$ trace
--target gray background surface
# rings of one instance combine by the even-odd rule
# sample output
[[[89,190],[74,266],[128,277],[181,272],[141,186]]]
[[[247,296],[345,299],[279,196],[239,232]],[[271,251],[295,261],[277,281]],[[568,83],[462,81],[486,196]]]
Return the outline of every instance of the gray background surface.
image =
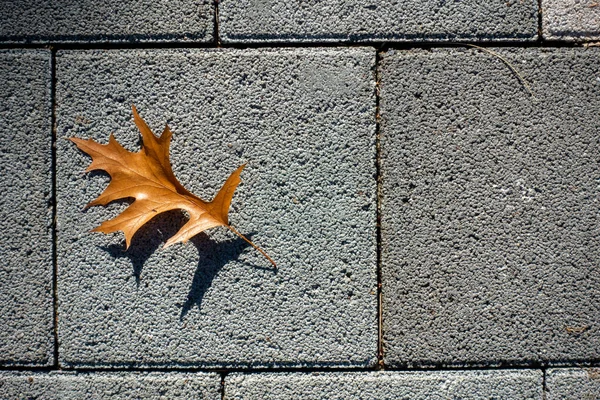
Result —
[[[50,95],[51,75],[50,52],[41,50],[9,50],[0,52],[0,202],[0,288],[0,365],[49,365],[53,363],[54,340],[52,332],[53,324],[52,281],[51,195],[52,188],[51,159],[51,100]]]
[[[492,0],[441,1],[351,0],[314,1],[294,0],[221,0],[219,4],[220,31],[224,42],[297,41],[349,41],[382,40],[531,40],[537,36],[537,3],[533,0],[518,1]]]
[[[301,398],[320,395],[354,397],[382,396],[538,398],[591,398],[600,397],[596,371],[600,365],[598,260],[599,172],[600,6],[596,0],[391,1],[292,0],[60,1],[0,1],[0,259],[0,396],[44,398],[162,398],[205,396],[218,399],[224,387],[232,397]],[[130,150],[139,150],[139,135],[131,119],[132,102],[157,134],[168,122],[173,129],[172,160],[177,177],[192,191],[210,200],[234,168],[248,161],[230,213],[232,224],[271,254],[281,268],[276,273],[260,254],[222,227],[166,250],[160,247],[186,220],[178,210],[157,218],[142,228],[126,253],[122,234],[105,235],[87,231],[127,207],[125,202],[83,210],[109,183],[106,173],[83,173],[90,160],[65,139],[70,136],[91,137],[105,143],[111,131]],[[459,42],[489,47],[487,52],[465,48]],[[526,79],[536,96],[531,97],[518,75]],[[53,121],[58,134],[53,151]],[[460,369],[482,365],[486,371]]]
[[[532,98],[515,75],[499,58],[475,49],[387,52],[381,66],[382,220],[383,315],[386,362],[392,365],[421,364],[489,364],[579,360],[600,358],[600,269],[599,199],[600,195],[600,129],[597,111],[600,107],[600,52],[595,49],[497,49],[497,53],[518,67],[521,75],[529,82],[536,97]]]
[[[94,365],[295,366],[336,365],[369,366],[375,363],[377,340],[376,292],[374,51],[358,49],[178,51],[88,51],[59,53],[57,66],[59,331],[61,361],[67,365]],[[130,106],[133,102],[157,133],[168,121],[174,133],[170,156],[175,174],[190,191],[210,200],[228,176],[239,164],[248,163],[233,201],[229,220],[240,232],[248,234],[274,258],[280,267],[275,272],[261,255],[222,227],[197,236],[191,243],[158,249],[184,222],[179,211],[158,218],[133,239],[133,249],[124,254],[121,233],[110,236],[87,232],[104,220],[116,216],[125,204],[81,210],[85,204],[99,195],[109,180],[104,174],[83,174],[90,160],[65,139],[72,136],[95,139],[105,143],[112,131],[128,148],[137,150],[139,133],[132,122]]]

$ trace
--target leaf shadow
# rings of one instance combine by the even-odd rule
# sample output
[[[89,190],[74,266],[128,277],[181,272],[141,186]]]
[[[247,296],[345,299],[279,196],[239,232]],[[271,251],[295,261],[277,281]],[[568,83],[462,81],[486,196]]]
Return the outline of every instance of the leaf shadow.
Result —
[[[202,232],[189,240],[195,247],[198,253],[198,263],[185,301],[181,306],[180,321],[184,318],[195,305],[200,309],[206,292],[221,269],[228,263],[238,258],[250,245],[245,241],[237,236],[230,240],[216,242]],[[133,269],[132,274],[135,278],[138,288],[142,280],[141,276],[144,265],[153,253],[165,243],[167,239],[174,235],[188,219],[180,210],[173,210],[159,215],[140,228],[133,238],[130,248],[125,250],[125,242],[99,247],[115,258],[129,258]],[[253,265],[251,267],[278,272],[270,268]],[[253,237],[254,232],[245,235],[249,238]]]
[[[238,236],[230,240],[219,242],[215,242],[203,233],[194,237],[189,240],[196,248],[198,252],[198,263],[188,293],[186,301],[181,307],[180,320],[182,320],[195,305],[200,311],[204,295],[223,266],[229,262],[237,259],[244,250],[251,246]]]
[[[100,246],[100,248],[107,252],[114,258],[128,258],[132,265],[133,271],[132,276],[135,278],[138,288],[141,281],[141,273],[146,262],[155,251],[185,223],[186,219],[182,212],[178,210],[174,210],[160,214],[141,227],[133,237],[130,248],[126,250],[124,241],[118,244],[111,244],[107,246]]]

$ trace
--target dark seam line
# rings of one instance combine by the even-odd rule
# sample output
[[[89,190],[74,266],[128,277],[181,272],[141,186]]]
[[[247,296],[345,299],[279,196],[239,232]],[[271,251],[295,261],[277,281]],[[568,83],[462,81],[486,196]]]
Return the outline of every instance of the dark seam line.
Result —
[[[50,47],[51,53],[51,74],[50,93],[51,115],[51,179],[52,193],[51,197],[52,209],[51,233],[52,243],[52,271],[53,278],[52,283],[53,305],[53,319],[54,357],[53,366],[60,369],[59,360],[58,318],[58,295],[57,290],[58,284],[57,237],[57,156],[56,152],[57,130],[56,124],[57,120],[56,115],[56,49]]]
[[[542,0],[538,0],[537,2],[538,8],[537,12],[538,24],[538,43],[542,43],[544,41],[543,34],[543,23],[542,18],[543,14],[542,5]]]
[[[381,195],[382,191],[381,158],[380,101],[380,82],[381,78],[380,74],[381,58],[380,52],[376,48],[375,57],[375,121],[376,181],[376,258],[377,290],[377,322],[378,326],[377,357],[378,361],[377,366],[378,369],[384,369],[383,331],[382,288],[382,270],[381,225]]]
[[[214,0],[214,22],[213,24],[214,28],[213,32],[214,38],[214,44],[217,48],[221,47],[220,31],[219,20],[219,0]]]
[[[546,368],[542,368],[542,400],[546,400],[547,396],[547,372]]]
[[[179,367],[133,367],[121,366],[117,367],[105,366],[93,368],[88,367],[82,368],[76,367],[36,367],[8,366],[0,366],[0,371],[29,372],[49,372],[58,370],[86,374],[91,374],[99,372],[152,372],[175,373],[210,373],[225,374],[236,373],[253,374],[276,373],[335,373],[339,372],[348,373],[362,373],[375,372],[372,367],[286,367],[282,368],[278,367],[262,368],[258,367],[250,368],[219,368]],[[435,371],[454,372],[483,371],[545,371],[547,364],[515,365],[507,364],[499,366],[478,366],[470,365],[442,366],[398,367],[387,366],[382,372],[410,372],[417,373],[422,372],[426,373]],[[552,365],[552,369],[595,368],[600,367],[600,361],[596,360],[592,361],[586,361],[576,364]]]
[[[441,41],[426,40],[412,41],[399,41],[377,40],[361,42],[339,42],[321,41],[299,42],[272,41],[249,43],[218,43],[178,42],[146,43],[100,42],[74,43],[56,42],[51,41],[44,43],[0,43],[0,49],[45,49],[50,47],[56,50],[139,50],[198,49],[212,50],[221,49],[263,49],[282,50],[282,48],[336,48],[340,49],[374,47],[384,50],[393,49],[399,50],[410,49],[427,49],[456,47],[456,43],[465,43],[476,44],[481,47],[498,48],[581,48],[587,43],[595,43],[595,40],[568,41],[552,40],[543,40],[524,41],[481,41],[475,38],[469,40],[465,39],[457,39]]]
[[[220,388],[221,400],[225,400],[225,394],[226,396],[225,389],[225,381],[227,373],[226,372],[222,372],[221,375],[221,381]]]

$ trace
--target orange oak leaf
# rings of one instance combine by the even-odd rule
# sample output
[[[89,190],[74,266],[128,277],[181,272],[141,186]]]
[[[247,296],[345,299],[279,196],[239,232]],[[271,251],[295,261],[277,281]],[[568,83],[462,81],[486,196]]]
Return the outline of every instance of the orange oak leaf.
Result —
[[[125,234],[126,248],[130,246],[132,238],[139,228],[159,214],[173,209],[182,209],[188,212],[190,219],[178,232],[165,243],[164,248],[179,242],[186,242],[195,235],[213,227],[224,226],[243,239],[260,252],[276,267],[275,263],[266,253],[229,224],[228,213],[234,192],[241,181],[240,176],[245,164],[236,169],[229,177],[212,201],[206,202],[185,189],[175,176],[172,170],[169,158],[169,150],[172,133],[167,125],[158,139],[137,112],[136,107],[132,106],[134,121],[142,135],[142,149],[136,153],[131,152],[122,147],[111,134],[107,145],[98,143],[91,139],[69,138],[80,150],[92,157],[92,162],[86,171],[104,170],[112,177],[109,185],[99,197],[85,206],[89,207],[99,205],[105,206],[116,199],[134,198],[130,206],[115,218],[104,222],[91,231],[106,233],[121,231]]]

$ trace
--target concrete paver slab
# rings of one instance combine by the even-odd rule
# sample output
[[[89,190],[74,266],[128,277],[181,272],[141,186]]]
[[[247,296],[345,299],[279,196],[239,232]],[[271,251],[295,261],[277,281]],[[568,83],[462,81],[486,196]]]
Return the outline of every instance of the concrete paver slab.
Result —
[[[600,368],[575,368],[571,369],[551,369],[547,371],[546,380],[546,400],[561,399],[583,399],[590,400],[597,399],[600,394]]]
[[[536,0],[514,1],[497,0],[487,1],[478,0],[425,2],[418,0],[401,1],[391,0],[369,0],[353,1],[343,0],[317,1],[291,0],[220,0],[219,5],[219,30],[223,42],[299,41],[370,41],[385,40],[389,41],[416,40],[530,40],[536,39],[538,24],[538,6]]]
[[[501,371],[430,371],[408,372],[334,373],[295,373],[233,374],[226,376],[225,391],[225,400],[256,399],[300,399],[304,400],[321,399],[406,399],[478,399],[485,398],[528,399],[542,399],[542,371],[527,371],[503,370]]]
[[[91,1],[14,0],[2,2],[0,17],[0,42],[94,42],[117,41],[185,41],[208,42],[213,40],[214,22],[214,2],[210,0],[191,1],[185,0],[156,1],[152,0],[134,0],[122,1],[112,0],[95,2]]]
[[[31,365],[44,366],[54,363],[53,313],[52,281],[53,277],[51,225],[52,218],[51,131],[51,55],[49,51],[39,50],[12,50],[0,52],[0,136],[2,140],[0,146],[0,238],[0,354],[0,365]]]
[[[542,0],[542,26],[544,39],[557,40],[600,40],[600,3],[595,0]]]
[[[57,56],[58,194],[59,333],[61,361],[68,366],[128,365],[161,366],[263,366],[372,365],[376,359],[377,334],[375,206],[375,126],[374,69],[375,53],[370,49],[314,49],[288,50],[177,50],[63,51]],[[279,263],[276,272],[260,254],[222,227],[197,236],[190,244],[158,248],[183,225],[184,217],[179,211],[155,219],[137,235],[129,251],[124,253],[122,233],[107,235],[87,232],[126,207],[123,203],[81,211],[84,205],[99,195],[109,181],[105,175],[83,173],[90,160],[65,139],[70,136],[91,137],[106,143],[111,132],[130,150],[139,149],[137,130],[132,122],[130,104],[134,103],[155,132],[161,132],[166,121],[172,128],[171,160],[176,175],[190,191],[210,200],[235,168],[247,161],[240,186],[233,199],[230,222],[241,232],[249,235]]]
[[[75,399],[162,399],[221,399],[220,388],[221,380],[219,374],[205,373],[169,373],[109,372],[85,373],[63,372],[15,372],[1,371],[0,376],[0,390],[2,398],[13,399],[19,398],[68,400]]]
[[[600,106],[600,50],[564,49],[500,49],[494,50],[514,66],[531,87],[536,97],[532,98],[516,76],[499,57],[477,50],[455,49],[450,50],[387,52],[381,66],[382,166],[383,193],[382,206],[382,247],[384,342],[387,364],[396,365],[527,364],[531,362],[567,363],[571,360],[596,359],[600,358],[600,269],[600,128],[597,123]]]

